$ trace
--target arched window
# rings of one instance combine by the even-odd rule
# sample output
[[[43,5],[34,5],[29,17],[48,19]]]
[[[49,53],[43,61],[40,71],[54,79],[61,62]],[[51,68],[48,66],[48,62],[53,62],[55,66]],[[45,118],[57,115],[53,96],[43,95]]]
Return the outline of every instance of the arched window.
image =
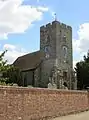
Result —
[[[45,46],[45,52],[46,52],[50,51],[48,50],[48,46]]]
[[[63,54],[64,58],[67,58],[67,47],[65,46],[63,46]]]
[[[50,46],[46,45],[48,46],[45,46],[44,50],[46,54],[46,56],[44,57],[49,58],[50,54]]]
[[[66,35],[63,36],[63,41],[66,42]]]

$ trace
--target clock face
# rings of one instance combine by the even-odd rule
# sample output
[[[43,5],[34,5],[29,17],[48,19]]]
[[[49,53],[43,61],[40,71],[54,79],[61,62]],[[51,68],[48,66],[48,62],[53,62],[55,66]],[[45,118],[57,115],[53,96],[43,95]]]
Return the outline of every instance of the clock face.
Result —
[[[68,50],[66,46],[63,46],[62,50],[63,52],[62,51],[63,57],[64,58],[66,59],[67,58]]]

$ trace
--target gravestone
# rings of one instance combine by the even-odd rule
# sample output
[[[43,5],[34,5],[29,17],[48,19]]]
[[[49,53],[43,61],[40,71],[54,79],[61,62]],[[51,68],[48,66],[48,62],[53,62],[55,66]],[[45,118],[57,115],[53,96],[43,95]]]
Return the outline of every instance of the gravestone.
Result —
[[[54,88],[53,87],[51,83],[48,83],[48,88],[50,89]]]
[[[54,83],[53,82],[52,89],[57,89],[57,85]]]

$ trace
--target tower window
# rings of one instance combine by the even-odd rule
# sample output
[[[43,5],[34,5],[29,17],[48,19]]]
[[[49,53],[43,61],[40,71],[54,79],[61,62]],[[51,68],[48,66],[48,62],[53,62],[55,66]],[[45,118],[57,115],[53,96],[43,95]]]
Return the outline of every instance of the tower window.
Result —
[[[63,41],[66,42],[66,36],[64,34],[63,39]]]
[[[67,72],[65,71],[63,71],[63,76],[65,80],[67,77]]]
[[[45,52],[48,52],[48,46],[45,47]]]
[[[46,51],[44,52],[48,52],[46,53],[50,52],[50,46],[48,44],[47,46],[45,46],[44,50]]]
[[[63,54],[64,58],[67,58],[67,47],[65,46],[63,46]]]
[[[44,48],[46,54],[46,58],[49,58],[50,54],[50,46],[46,45],[48,46],[45,46],[45,50]]]

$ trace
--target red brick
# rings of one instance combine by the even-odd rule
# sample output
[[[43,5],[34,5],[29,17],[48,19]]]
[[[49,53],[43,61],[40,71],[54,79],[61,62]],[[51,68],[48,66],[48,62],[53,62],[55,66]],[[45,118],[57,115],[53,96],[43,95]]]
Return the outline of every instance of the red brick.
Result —
[[[58,90],[40,89],[26,88],[4,87],[0,87],[0,120],[20,120],[18,119],[25,120],[38,120],[49,117],[53,117],[67,114],[77,112],[84,111],[89,109],[89,93],[85,91],[72,91]]]

